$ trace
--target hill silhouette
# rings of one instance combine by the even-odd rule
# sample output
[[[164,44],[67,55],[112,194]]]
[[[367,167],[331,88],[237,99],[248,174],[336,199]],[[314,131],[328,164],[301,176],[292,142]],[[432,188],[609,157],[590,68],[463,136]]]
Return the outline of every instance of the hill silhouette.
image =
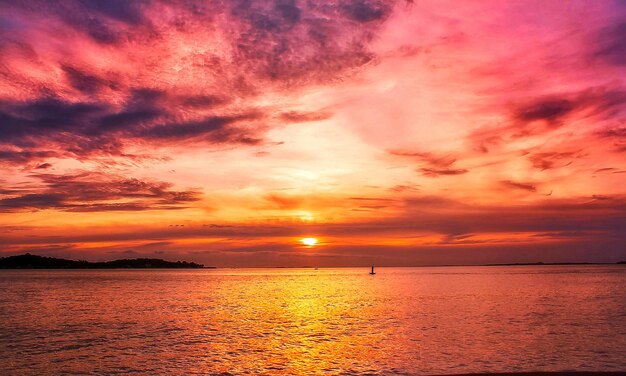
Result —
[[[82,260],[72,260],[34,255],[28,254],[0,258],[0,269],[108,269],[131,268],[139,268],[143,269],[152,268],[166,268],[170,269],[183,268],[203,268],[204,265],[191,262],[180,261],[172,262],[159,259],[145,258],[129,259],[125,259],[103,262],[90,262]]]

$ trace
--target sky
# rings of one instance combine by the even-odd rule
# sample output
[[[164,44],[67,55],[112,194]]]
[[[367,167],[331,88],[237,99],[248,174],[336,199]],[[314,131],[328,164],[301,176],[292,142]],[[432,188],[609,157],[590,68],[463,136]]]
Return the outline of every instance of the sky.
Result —
[[[0,1],[0,257],[23,253],[91,260],[146,257],[193,261],[215,266],[362,266],[371,264],[400,266],[535,262],[617,262],[626,257],[626,1],[422,1],[355,0],[337,1],[285,0],[180,1],[172,0],[42,1]],[[317,238],[317,245],[302,244],[302,238]]]

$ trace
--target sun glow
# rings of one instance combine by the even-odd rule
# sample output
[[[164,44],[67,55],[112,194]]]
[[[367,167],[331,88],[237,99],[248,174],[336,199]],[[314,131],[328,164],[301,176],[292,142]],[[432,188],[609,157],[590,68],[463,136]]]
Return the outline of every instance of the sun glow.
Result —
[[[315,238],[309,237],[305,238],[303,238],[299,241],[303,244],[307,246],[311,247],[317,244],[318,242],[319,241]]]

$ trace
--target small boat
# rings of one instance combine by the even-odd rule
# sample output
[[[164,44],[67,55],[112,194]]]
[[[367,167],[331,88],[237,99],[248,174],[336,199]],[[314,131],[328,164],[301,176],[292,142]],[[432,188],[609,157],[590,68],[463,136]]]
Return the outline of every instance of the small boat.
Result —
[[[368,274],[372,275],[376,274],[374,270],[374,265],[372,265],[371,272]]]

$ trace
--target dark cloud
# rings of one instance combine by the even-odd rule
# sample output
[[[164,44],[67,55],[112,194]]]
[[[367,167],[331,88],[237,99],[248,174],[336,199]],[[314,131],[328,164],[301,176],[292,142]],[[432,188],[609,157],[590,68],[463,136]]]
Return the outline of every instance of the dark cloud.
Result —
[[[264,141],[264,134],[272,124],[258,124],[262,118],[292,122],[303,122],[327,119],[332,115],[327,112],[301,112],[265,108],[266,115],[245,99],[256,96],[270,84],[282,89],[338,80],[376,57],[368,46],[391,12],[396,0],[365,0],[318,2],[287,0],[264,1],[239,0],[223,3],[198,1],[172,2],[164,0],[138,1],[113,0],[109,1],[88,0],[52,2],[33,0],[1,3],[2,10],[14,21],[0,30],[0,50],[8,43],[28,51],[28,64],[45,64],[45,68],[56,65],[63,77],[59,82],[66,88],[51,88],[34,77],[24,77],[11,70],[2,71],[2,77],[28,87],[30,94],[23,99],[0,101],[0,154],[0,159],[24,162],[44,157],[52,149],[60,157],[84,160],[93,157],[128,157],[127,148],[136,144],[161,144],[185,143],[258,145]],[[72,44],[67,45],[63,59],[40,55],[41,51],[31,45],[33,36],[42,30],[52,33],[55,41],[63,41],[62,31],[69,36],[85,35],[113,52],[121,52],[129,61],[140,57],[150,59],[138,76],[152,76],[161,89],[136,87],[136,77],[130,77],[120,65],[120,71],[86,62]],[[177,38],[209,34],[217,30],[223,32],[221,41],[231,53],[227,56],[209,53],[188,56],[193,60],[193,74],[198,75],[198,91],[193,94],[175,82],[163,89],[159,59],[167,59],[168,50],[151,50],[152,43]],[[178,17],[161,19],[153,17],[151,12],[165,7]],[[126,53],[130,44],[138,56]],[[7,62],[18,57],[6,54]]]
[[[92,94],[97,92],[106,87],[115,88],[115,84],[100,78],[94,75],[89,74],[71,66],[63,65],[61,67],[65,73],[70,85],[77,90],[78,90],[87,94]]]
[[[626,127],[619,127],[615,128],[602,129],[595,134],[601,138],[611,140],[616,150],[620,152],[626,152]]]
[[[185,208],[186,204],[200,199],[200,192],[194,190],[180,191],[172,190],[172,185],[164,182],[151,182],[96,173],[86,173],[70,175],[36,174],[31,176],[41,180],[41,188],[26,187],[21,189],[18,187],[5,194],[0,194],[0,211],[40,210],[53,208],[58,210],[79,212],[114,211],[168,210]]]
[[[98,43],[109,44],[115,44],[131,37],[131,27],[136,29],[140,26],[150,24],[143,15],[143,8],[150,2],[141,0],[135,1],[113,0],[109,1],[87,0],[75,1],[40,2],[37,10],[45,12],[49,17],[55,16],[80,33],[85,33]],[[25,1],[23,7],[29,7]]]
[[[167,101],[168,97],[165,92],[152,89],[142,89],[132,89],[128,99],[121,111],[110,111],[99,118],[94,126],[90,127],[89,131],[95,134],[109,133],[114,131],[127,133],[139,128],[149,126],[157,121],[161,118],[167,117],[168,113],[167,109],[168,105]]]
[[[57,155],[55,152],[49,151],[34,151],[12,150],[0,150],[0,163],[21,164],[34,160],[38,160],[46,158],[53,157]]]
[[[597,47],[595,51],[595,56],[603,59],[609,63],[621,66],[626,65],[626,22],[621,22],[605,28],[597,35]]]
[[[341,7],[346,15],[352,19],[362,23],[380,20],[384,19],[390,13],[391,7],[389,2],[370,0],[354,0],[348,1]]]
[[[414,185],[402,184],[400,185],[396,185],[388,189],[391,191],[394,192],[415,192],[420,191],[420,186],[418,185]]]
[[[126,129],[130,127],[137,127],[158,118],[164,114],[162,111],[156,108],[144,107],[146,108],[141,108],[131,109],[106,115],[100,118],[97,123],[97,128],[93,131],[100,133]]]
[[[132,25],[136,25],[140,23],[144,20],[141,9],[145,1],[139,0],[132,1],[120,0],[109,0],[105,1],[93,0],[80,0],[78,3],[82,5],[88,11],[106,16]]]
[[[170,99],[165,93],[156,91],[135,91],[122,110],[117,111],[105,103],[69,102],[54,98],[48,98],[27,102],[0,102],[0,147],[5,144],[5,149],[0,149],[0,160],[19,162],[56,155],[82,158],[91,155],[102,155],[125,156],[125,145],[140,142],[179,142],[193,140],[206,143],[258,144],[262,142],[261,128],[247,125],[239,127],[238,123],[260,120],[264,115],[258,112],[253,112],[231,115],[203,115],[197,120],[190,121],[173,119],[179,115],[166,112],[166,101]],[[55,154],[43,149],[56,150]]]
[[[573,152],[551,152],[535,153],[528,156],[528,158],[534,167],[540,170],[545,170],[564,167],[570,165],[576,159],[584,157],[580,150]]]
[[[359,208],[364,209],[368,209],[377,210],[382,209],[388,207],[387,205],[360,205]]]
[[[563,99],[543,99],[521,107],[516,110],[514,117],[522,121],[533,121],[538,120],[555,121],[561,119],[569,113],[573,111],[575,107],[574,104],[567,100]]]
[[[587,231],[574,230],[570,231],[562,231],[548,232],[535,234],[532,236],[537,237],[555,239],[560,239],[565,240],[573,238],[593,236],[595,234],[591,231]]]
[[[391,198],[375,197],[350,197],[350,200],[360,201],[371,202],[393,202],[398,200],[396,200]]]
[[[280,118],[288,122],[298,123],[299,122],[307,122],[318,121],[328,119],[332,116],[332,113],[322,111],[318,112],[303,112],[291,111],[280,114]]]
[[[224,96],[214,95],[192,95],[190,96],[182,96],[178,98],[181,104],[185,106],[196,108],[211,108],[217,106],[226,104],[230,102],[230,98]]]
[[[92,118],[105,111],[104,105],[88,103],[69,103],[56,98],[45,98],[28,102],[0,102],[0,144],[4,143],[27,147],[37,143],[37,138],[48,138],[74,131],[84,128]]]
[[[529,122],[537,120],[544,120],[551,123],[557,123],[563,120],[567,116],[576,114],[581,117],[591,117],[593,116],[604,119],[616,117],[623,113],[625,109],[626,99],[626,91],[620,88],[608,87],[592,87],[585,90],[574,93],[568,93],[549,98],[541,98],[516,108],[513,115],[514,119],[524,122]]]
[[[288,32],[301,20],[301,10],[293,0],[281,0],[273,3],[269,2],[264,3],[256,1],[239,1],[233,8],[231,14],[246,20],[256,29],[269,32]]]
[[[505,180],[507,181],[502,181],[499,183],[503,186],[510,188],[528,191],[531,192],[536,192],[537,190],[536,185],[532,183],[527,183],[517,182],[509,180]]]
[[[11,211],[15,209],[19,210],[24,209],[42,209],[57,208],[64,205],[64,194],[48,193],[37,194],[33,193],[31,194],[24,194],[20,196],[0,199],[0,212],[5,211]]]
[[[74,19],[69,22],[75,27],[81,26],[82,30],[86,31],[91,38],[96,41],[100,43],[107,44],[113,44],[119,42],[121,33],[115,28],[108,25],[102,21],[96,18],[92,18],[88,19]]]
[[[412,158],[421,163],[424,167],[418,169],[417,171],[421,172],[423,176],[431,177],[450,176],[461,175],[469,172],[469,170],[462,168],[453,168],[453,166],[457,160],[455,156],[444,154],[438,154],[427,152],[420,152],[396,150],[393,150],[388,153],[395,156]]]
[[[0,6],[4,7],[6,12],[10,9],[26,14],[45,14],[50,19],[58,20],[80,33],[84,33],[98,43],[109,44],[118,43],[127,33],[125,28],[120,28],[119,24],[123,23],[126,27],[137,26],[144,21],[140,8],[142,1],[127,2],[122,0],[103,1],[91,0],[69,1],[60,1],[52,2],[35,0],[33,1],[11,2],[3,2]]]
[[[626,91],[622,88],[594,87],[580,93],[576,99],[576,105],[580,108],[582,116],[589,117],[595,117],[600,120],[624,120],[626,117]]]
[[[421,210],[428,208],[451,208],[466,207],[461,203],[444,197],[431,195],[432,196],[415,196],[404,199],[410,210],[412,208],[417,208]]]
[[[596,173],[601,172],[611,172],[616,170],[616,168],[611,167],[607,167],[605,168],[600,168],[595,170]]]
[[[448,176],[461,175],[466,173],[469,171],[466,169],[446,169],[426,168],[422,168],[418,170],[425,176],[431,177]]]
[[[448,154],[437,154],[429,152],[403,151],[405,150],[390,150],[389,154],[396,156],[412,158],[428,166],[438,169],[446,169],[452,166],[457,160],[455,156]]]
[[[626,139],[626,127],[618,127],[620,128],[615,128],[603,129],[597,132],[597,134],[601,137],[620,139]]]
[[[241,64],[248,67],[257,77],[292,83],[303,81],[319,81],[332,79],[348,69],[358,67],[372,60],[375,56],[368,49],[367,45],[380,25],[389,14],[395,1],[362,0],[349,2],[309,2],[279,1],[275,2],[257,1],[235,1],[230,15],[241,21],[239,27],[239,37],[234,41]]]
[[[585,119],[591,119],[597,121],[616,121],[623,122],[626,118],[626,92],[620,86],[598,86],[575,92],[556,94],[546,97],[531,98],[515,105],[510,114],[510,121],[502,125],[484,127],[473,132],[469,137],[477,151],[487,153],[491,147],[499,145],[510,140],[548,134],[556,129],[578,120]]]
[[[247,132],[240,129],[227,127],[231,124],[243,120],[252,120],[259,117],[255,114],[248,114],[236,116],[221,116],[209,117],[202,120],[175,124],[159,124],[152,127],[140,129],[136,130],[136,135],[141,138],[148,139],[173,140],[186,140],[200,137],[209,142],[222,143],[226,142],[250,144],[260,143],[262,141],[245,133]]]

